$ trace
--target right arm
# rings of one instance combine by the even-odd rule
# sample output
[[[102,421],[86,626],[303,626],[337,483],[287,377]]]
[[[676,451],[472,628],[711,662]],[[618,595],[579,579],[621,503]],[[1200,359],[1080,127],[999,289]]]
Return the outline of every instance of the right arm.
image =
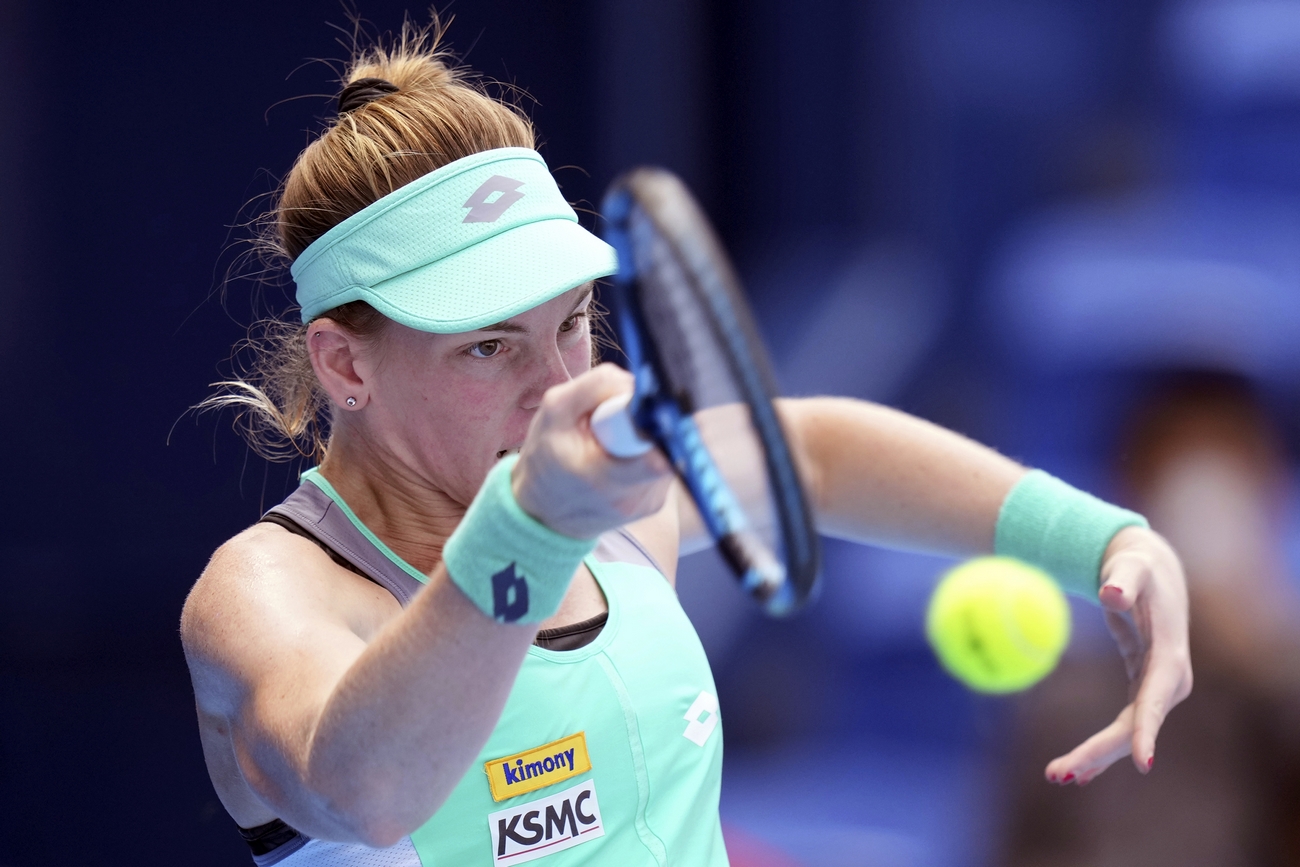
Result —
[[[312,542],[262,525],[246,531],[219,549],[187,601],[182,619],[182,637],[202,716],[228,741],[242,779],[269,811],[308,836],[386,847],[415,829],[437,810],[463,776],[495,726],[538,625],[504,625],[484,615],[450,579],[441,563],[405,611],[381,589],[334,565]],[[548,527],[579,539],[660,511],[671,479],[668,461],[657,451],[634,461],[614,461],[596,443],[585,420],[602,400],[629,387],[626,374],[606,365],[547,392],[513,473],[519,505]]]
[[[181,633],[202,712],[223,722],[245,783],[278,817],[309,836],[386,847],[419,826],[448,796],[494,727],[537,627],[500,624],[482,614],[454,585],[440,566],[409,607],[367,636],[374,624],[350,622],[366,605],[342,605],[367,588],[337,586],[337,568],[311,542],[262,526],[248,531],[220,548],[186,603]]]

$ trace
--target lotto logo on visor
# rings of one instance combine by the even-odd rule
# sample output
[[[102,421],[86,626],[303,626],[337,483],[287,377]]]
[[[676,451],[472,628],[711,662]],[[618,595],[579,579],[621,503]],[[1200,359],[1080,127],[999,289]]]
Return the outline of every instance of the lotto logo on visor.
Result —
[[[493,864],[502,867],[525,863],[590,841],[604,835],[594,780],[589,780],[546,798],[515,806],[488,816],[492,836]]]
[[[486,762],[484,766],[493,799],[499,801],[525,794],[574,777],[592,768],[583,731],[513,755]]]
[[[524,197],[523,193],[517,191],[523,182],[499,175],[493,175],[475,190],[462,206],[471,209],[462,222],[467,223],[491,223],[496,221],[514,204]]]

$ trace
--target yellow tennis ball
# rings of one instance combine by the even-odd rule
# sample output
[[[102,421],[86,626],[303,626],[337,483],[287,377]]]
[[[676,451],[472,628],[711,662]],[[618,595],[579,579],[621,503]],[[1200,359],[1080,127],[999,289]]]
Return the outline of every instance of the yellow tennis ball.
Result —
[[[926,621],[927,637],[945,670],[971,688],[984,693],[1009,693],[1029,688],[1053,670],[1070,637],[1070,609],[1058,585],[1043,571],[1013,558],[988,556],[971,559],[950,570],[939,583],[930,600]]]

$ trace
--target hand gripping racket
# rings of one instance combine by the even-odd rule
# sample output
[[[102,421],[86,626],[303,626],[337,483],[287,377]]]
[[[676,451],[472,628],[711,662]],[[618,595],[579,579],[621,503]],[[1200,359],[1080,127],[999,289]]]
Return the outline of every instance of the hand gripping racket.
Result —
[[[776,389],[770,365],[733,269],[704,214],[679,178],[664,170],[639,167],[615,181],[603,199],[606,239],[618,250],[619,268],[608,300],[617,337],[636,382],[632,396],[610,399],[592,417],[593,432],[610,454],[630,458],[657,445],[668,455],[726,562],[746,589],[772,616],[784,616],[798,609],[816,590],[820,563],[818,540],[803,487],[773,405]]]

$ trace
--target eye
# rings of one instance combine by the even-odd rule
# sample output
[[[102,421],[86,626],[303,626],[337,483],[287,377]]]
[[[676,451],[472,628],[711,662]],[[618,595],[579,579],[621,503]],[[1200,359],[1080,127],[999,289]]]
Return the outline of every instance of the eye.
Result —
[[[560,333],[568,332],[574,329],[587,315],[586,311],[579,311],[572,315],[562,323],[559,329]]]
[[[502,342],[499,340],[490,340],[477,343],[470,347],[468,352],[471,356],[479,358],[489,358],[498,354],[502,348]]]

